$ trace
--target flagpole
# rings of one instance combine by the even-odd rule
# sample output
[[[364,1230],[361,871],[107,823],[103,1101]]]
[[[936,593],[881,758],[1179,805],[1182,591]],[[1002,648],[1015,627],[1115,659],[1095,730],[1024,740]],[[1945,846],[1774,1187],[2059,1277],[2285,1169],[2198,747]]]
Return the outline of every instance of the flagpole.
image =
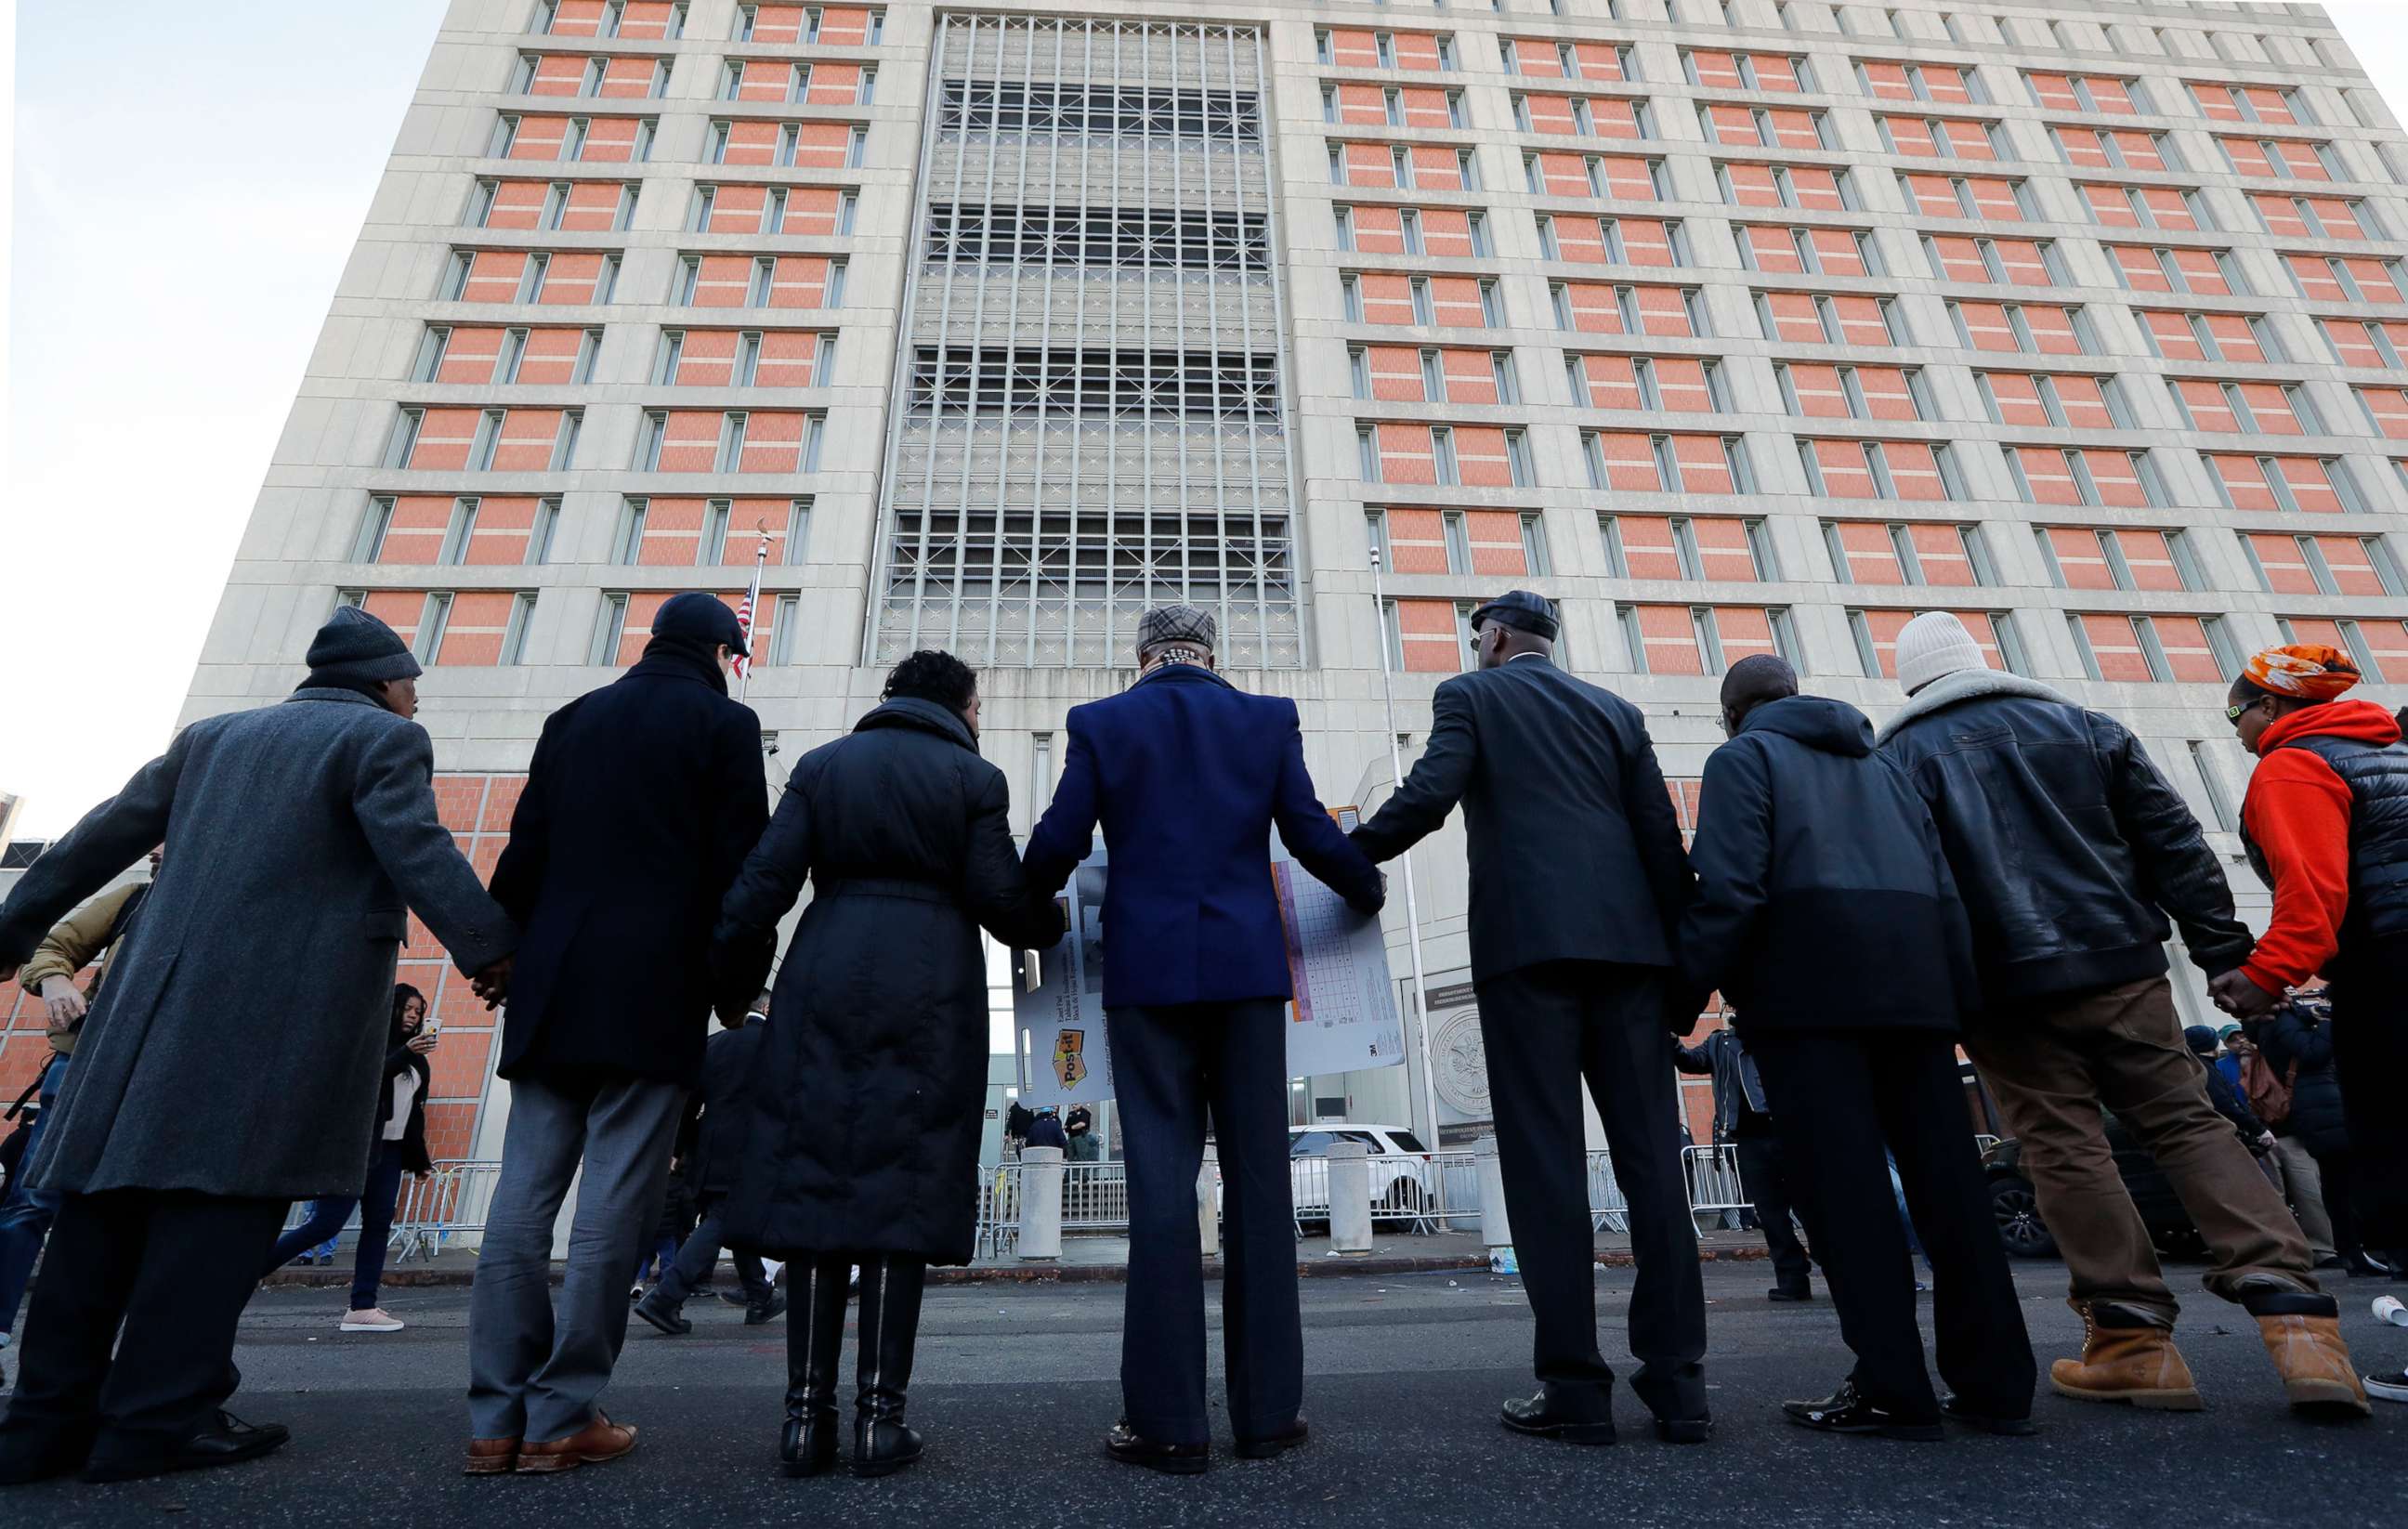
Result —
[[[1426,988],[1411,849],[1401,857],[1408,925],[1408,939],[1415,999],[1419,1011],[1418,1034],[1424,1097],[1430,1136],[1425,1145],[1431,1152],[1439,1150],[1440,1124],[1429,1034],[1432,1020]],[[1384,625],[1381,549],[1375,544],[1370,550],[1383,706],[1392,770],[1392,791],[1401,787],[1404,777],[1395,717],[1390,664]]]
[[[753,633],[758,625],[758,610],[763,575],[769,549],[769,538],[767,522],[766,519],[756,522],[757,541],[754,566],[748,593],[738,615],[747,648],[752,646]],[[746,698],[753,661],[749,652],[738,667],[737,699],[740,702]]]

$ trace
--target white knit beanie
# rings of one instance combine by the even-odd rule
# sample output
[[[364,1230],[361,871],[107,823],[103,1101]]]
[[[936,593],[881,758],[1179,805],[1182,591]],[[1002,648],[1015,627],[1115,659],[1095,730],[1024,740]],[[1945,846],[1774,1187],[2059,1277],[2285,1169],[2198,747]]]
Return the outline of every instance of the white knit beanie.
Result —
[[[1986,668],[1985,660],[1977,643],[1956,615],[1942,610],[1916,615],[1902,628],[1897,640],[1895,659],[1897,677],[1901,688],[1910,695],[1934,680],[1962,670]]]

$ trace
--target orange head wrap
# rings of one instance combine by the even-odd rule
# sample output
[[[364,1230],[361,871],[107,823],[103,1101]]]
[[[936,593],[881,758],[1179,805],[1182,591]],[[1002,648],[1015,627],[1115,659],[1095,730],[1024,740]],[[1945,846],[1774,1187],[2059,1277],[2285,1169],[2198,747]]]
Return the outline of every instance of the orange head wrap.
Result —
[[[2251,657],[2244,669],[2244,678],[2265,690],[2279,694],[2320,702],[2333,699],[2359,682],[2361,676],[2355,663],[2342,651],[2325,645],[2297,644],[2267,649]]]

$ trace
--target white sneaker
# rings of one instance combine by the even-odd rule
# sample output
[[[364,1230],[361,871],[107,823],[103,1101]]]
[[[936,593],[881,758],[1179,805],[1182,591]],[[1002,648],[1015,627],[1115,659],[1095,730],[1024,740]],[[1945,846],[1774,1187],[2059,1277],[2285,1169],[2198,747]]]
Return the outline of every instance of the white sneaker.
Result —
[[[2397,1403],[2408,1403],[2408,1369],[2379,1374],[2368,1374],[2362,1377],[2362,1382],[2369,1396]]]
[[[402,1330],[405,1324],[380,1308],[349,1311],[339,1325],[339,1330],[345,1332],[393,1332]]]

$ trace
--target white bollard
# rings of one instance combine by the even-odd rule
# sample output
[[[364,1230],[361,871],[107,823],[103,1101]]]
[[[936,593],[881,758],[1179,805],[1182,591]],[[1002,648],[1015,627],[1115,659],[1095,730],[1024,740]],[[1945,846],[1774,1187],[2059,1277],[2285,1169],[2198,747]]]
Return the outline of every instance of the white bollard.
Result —
[[[1329,1201],[1330,1251],[1340,1256],[1367,1254],[1372,1250],[1372,1229],[1368,1148],[1363,1142],[1340,1140],[1327,1149],[1327,1179]]]
[[[1496,1136],[1492,1135],[1480,1137],[1474,1147],[1479,1179],[1484,1245],[1490,1248],[1510,1247],[1512,1241]]]
[[[1204,1150],[1196,1187],[1200,1251],[1205,1257],[1217,1256],[1221,1250],[1220,1204],[1220,1187],[1216,1147],[1208,1144]]]
[[[1058,1260],[1062,1246],[1063,1150],[1055,1147],[1024,1148],[1020,1161],[1021,1185],[1021,1215],[1018,1256],[1025,1261]]]

